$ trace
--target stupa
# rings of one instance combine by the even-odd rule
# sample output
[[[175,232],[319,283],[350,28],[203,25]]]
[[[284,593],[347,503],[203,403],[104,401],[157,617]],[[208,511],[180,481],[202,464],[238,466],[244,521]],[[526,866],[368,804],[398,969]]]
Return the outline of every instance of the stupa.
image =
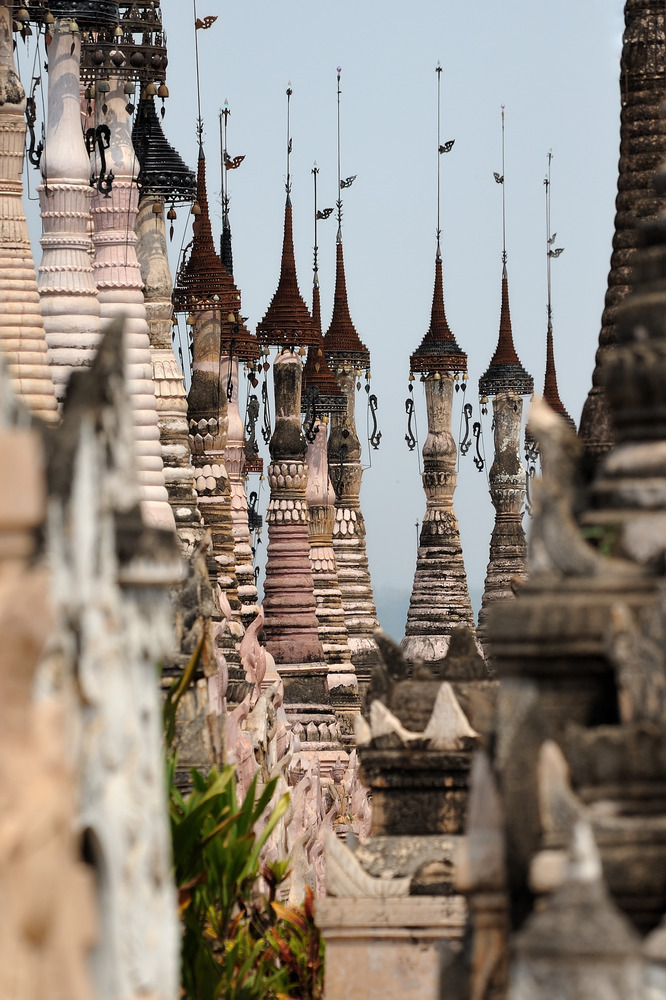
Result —
[[[317,224],[318,220],[316,185],[319,171],[316,165],[313,169],[315,196],[315,232],[312,321],[318,343],[309,345],[302,378],[301,407],[304,416],[307,447],[308,483],[306,493],[309,517],[310,555],[320,639],[329,670],[327,681],[332,703],[344,738],[352,741],[353,721],[360,708],[357,679],[352,661],[333,545],[333,528],[335,521],[335,494],[330,479],[328,461],[328,429],[331,413],[346,413],[346,399],[328,366],[321,329],[321,311],[318,266]]]
[[[424,383],[428,426],[428,435],[423,447],[423,485],[426,495],[426,511],[421,528],[414,581],[408,610],[405,636],[401,645],[407,659],[440,660],[445,656],[453,629],[463,624],[474,630],[474,618],[471,605],[457,519],[453,507],[453,497],[457,480],[457,449],[451,430],[454,389],[465,388],[467,376],[467,356],[459,347],[450,329],[445,312],[440,234],[440,173],[438,160],[438,216],[434,290],[429,328],[420,345],[410,358],[410,377],[419,374]],[[438,112],[441,89],[441,65],[437,64]],[[438,119],[438,156],[453,145],[440,145]]]
[[[268,469],[270,500],[266,516],[269,538],[264,589],[265,632],[267,649],[273,656],[284,685],[286,710],[306,752],[317,757],[326,769],[333,765],[340,744],[327,683],[328,669],[319,635],[310,552],[308,524],[306,440],[301,428],[301,393],[303,366],[301,359],[310,345],[316,346],[318,338],[312,327],[312,319],[299,290],[294,255],[289,141],[287,156],[287,174],[283,245],[278,286],[266,313],[257,327],[257,338],[264,344],[278,347],[279,353],[273,365],[275,404],[275,426],[270,442],[271,462]],[[287,90],[288,114],[292,91],[290,85]]]
[[[522,515],[526,492],[526,473],[521,458],[522,397],[533,394],[533,379],[522,366],[514,345],[510,312],[505,231],[504,110],[502,108],[502,174],[495,177],[502,187],[503,237],[500,322],[498,342],[489,366],[479,381],[479,393],[483,407],[487,406],[489,396],[493,396],[494,459],[489,472],[490,495],[496,512],[479,621],[479,632],[484,635],[488,606],[496,601],[505,600],[513,595],[512,580],[524,578],[526,573],[526,546]]]
[[[347,400],[346,412],[332,414],[328,451],[329,471],[336,494],[333,544],[350,648],[362,698],[367,689],[373,666],[380,661],[374,633],[378,626],[365,542],[366,530],[360,503],[360,494],[363,471],[361,463],[361,447],[356,428],[355,410],[357,382],[364,370],[368,378],[370,367],[370,352],[358,335],[351,318],[347,295],[342,236],[342,180],[338,161],[338,226],[336,240],[336,272],[333,313],[329,327],[324,337],[326,360]],[[340,73],[338,69],[338,109],[340,98]],[[355,178],[345,178],[345,189]]]
[[[203,146],[200,144],[197,177],[197,199],[192,210],[194,214],[193,237],[189,254],[178,272],[173,298],[175,309],[187,313],[192,332],[192,383],[190,388],[188,413],[192,459],[196,472],[195,484],[204,521],[212,533],[213,543],[209,567],[211,574],[225,593],[235,617],[240,619],[241,607],[236,570],[230,484],[225,463],[228,423],[227,373],[223,371],[223,358],[230,355],[232,345],[236,356],[246,360],[256,357],[258,350],[256,340],[245,327],[240,315],[241,301],[240,293],[218,258],[213,240],[206,185],[206,162]]]

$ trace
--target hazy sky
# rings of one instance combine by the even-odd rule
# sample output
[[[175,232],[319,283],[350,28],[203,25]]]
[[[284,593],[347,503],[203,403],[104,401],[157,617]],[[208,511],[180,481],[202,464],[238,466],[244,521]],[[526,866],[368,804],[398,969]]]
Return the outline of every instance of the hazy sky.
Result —
[[[469,400],[477,406],[477,384],[495,348],[499,321],[501,258],[501,190],[492,177],[501,167],[500,106],[506,106],[506,178],[508,266],[514,339],[522,362],[542,389],[545,358],[546,298],[544,188],[547,152],[552,149],[552,227],[566,252],[552,264],[555,346],[562,400],[577,422],[590,381],[610,259],[619,140],[619,66],[623,5],[621,0],[509,0],[505,3],[453,3],[436,0],[315,3],[310,0],[246,0],[240,3],[197,0],[197,16],[218,15],[217,23],[199,34],[202,107],[214,229],[219,227],[219,109],[229,100],[229,154],[247,156],[241,168],[229,174],[236,282],[252,329],[263,316],[278,282],[284,199],[287,82],[291,81],[292,176],[296,256],[301,293],[310,303],[312,279],[312,164],[319,163],[319,207],[334,205],[336,177],[336,66],[342,66],[342,175],[358,175],[344,202],[343,234],[349,304],[357,331],[372,353],[372,386],[378,397],[382,442],[364,476],[362,503],[367,525],[370,563],[382,625],[400,639],[415,565],[415,524],[426,508],[416,455],[404,443],[408,358],[427,330],[433,289],[436,218],[436,63],[442,62],[442,139],[456,139],[453,151],[442,158],[442,213],[445,301],[450,326],[469,359]],[[196,162],[196,98],[192,0],[161,0],[169,51],[166,135],[194,169]],[[455,499],[470,586],[477,605],[482,589],[493,517],[485,473],[478,474],[469,456],[462,461]],[[322,322],[328,328],[333,300],[335,223],[332,218],[319,227]],[[422,386],[415,383],[421,445],[426,431]],[[358,396],[358,434],[363,438],[365,393]],[[181,209],[176,225],[174,260],[187,213]],[[490,414],[484,421],[486,454],[492,456]]]

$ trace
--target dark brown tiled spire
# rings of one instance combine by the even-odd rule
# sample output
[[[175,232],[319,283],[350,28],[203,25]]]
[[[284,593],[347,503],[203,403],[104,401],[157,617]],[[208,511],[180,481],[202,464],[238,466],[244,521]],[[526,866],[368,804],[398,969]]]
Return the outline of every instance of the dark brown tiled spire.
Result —
[[[352,367],[367,367],[370,362],[370,352],[359,338],[350,315],[347,296],[342,240],[339,234],[336,245],[336,277],[333,313],[330,326],[324,338],[325,349],[328,358],[336,365],[348,361]]]
[[[666,153],[666,123],[661,115],[666,69],[666,11],[662,0],[627,0],[625,7],[625,27],[620,76],[621,105],[619,177],[612,256],[592,386],[582,412],[579,433],[585,445],[587,470],[590,477],[598,460],[614,442],[615,433],[602,384],[601,369],[606,356],[616,343],[616,310],[630,290],[632,267],[638,244],[637,224],[656,218],[659,211],[659,198],[653,186],[655,171]]]
[[[533,379],[523,367],[515,349],[512,332],[509,302],[508,279],[506,264],[504,262],[502,274],[501,310],[499,336],[494,355],[486,372],[479,381],[479,393],[483,396],[492,396],[504,391],[522,395],[531,395],[533,391]]]
[[[307,390],[310,385],[316,386],[318,394],[317,412],[346,412],[346,396],[339,386],[326,360],[324,341],[321,330],[320,290],[316,275],[313,287],[313,307],[312,311],[313,329],[316,333],[318,342],[309,346],[307,358],[303,371],[302,384],[302,410],[307,407]]]
[[[192,245],[189,257],[180,268],[173,294],[174,307],[179,311],[193,313],[212,312],[220,316],[221,336],[221,349],[228,354],[233,343],[233,354],[243,360],[255,358],[258,353],[257,341],[242,323],[228,322],[230,312],[237,316],[241,307],[241,296],[232,279],[226,272],[215,249],[209,213],[206,185],[205,158],[203,147],[200,147],[197,175],[197,203],[199,211],[195,216]]]
[[[562,402],[559,394],[554,355],[553,332],[552,323],[549,318],[547,329],[546,364],[543,398],[554,411],[562,416],[575,432],[575,423],[567,411]]]
[[[299,290],[295,262],[291,200],[288,194],[285,207],[284,232],[280,275],[277,289],[265,315],[257,327],[257,337],[263,343],[280,347],[306,347],[317,342],[311,316]]]
[[[438,242],[435,265],[435,279],[430,326],[420,346],[410,359],[410,369],[412,373],[421,372],[465,372],[467,368],[467,356],[459,347],[449,327],[445,311],[443,289],[442,260]]]

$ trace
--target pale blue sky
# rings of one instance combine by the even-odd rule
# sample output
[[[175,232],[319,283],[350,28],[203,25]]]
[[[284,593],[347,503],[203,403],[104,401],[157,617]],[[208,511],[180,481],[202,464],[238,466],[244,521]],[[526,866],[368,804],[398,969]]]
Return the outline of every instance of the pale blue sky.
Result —
[[[325,3],[308,0],[247,0],[241,3],[197,0],[198,16],[220,15],[212,29],[199,33],[203,111],[211,204],[219,194],[218,112],[227,98],[230,106],[229,152],[247,159],[230,177],[235,273],[251,328],[262,318],[277,284],[284,208],[286,86],[291,80],[292,170],[296,257],[302,295],[310,302],[312,277],[312,163],[318,161],[320,208],[334,204],[336,173],[336,66],[342,66],[342,174],[358,176],[345,198],[343,233],[349,303],[357,331],[372,352],[373,390],[379,397],[382,444],[364,478],[362,504],[367,523],[369,556],[382,625],[400,639],[415,563],[415,526],[426,508],[416,458],[404,444],[408,358],[427,330],[433,287],[436,217],[436,63],[442,61],[443,139],[455,138],[454,151],[443,158],[442,226],[446,308],[450,326],[469,359],[469,399],[476,404],[476,386],[494,351],[499,321],[501,256],[501,189],[492,178],[501,168],[500,105],[506,105],[507,250],[514,337],[519,356],[541,390],[544,370],[546,311],[543,180],[547,153],[552,148],[552,227],[566,252],[552,264],[556,354],[562,399],[577,422],[590,381],[610,259],[619,140],[619,65],[623,5],[621,0],[512,0],[472,4],[422,0],[406,5],[395,0]],[[161,0],[170,58],[165,133],[192,167],[196,167],[196,103],[192,0]],[[462,461],[456,500],[470,587],[478,600],[483,583],[493,516],[485,475],[477,472],[469,457]],[[335,222],[319,225],[322,322],[326,330],[332,310]],[[364,392],[359,395],[359,432],[365,426]],[[491,456],[490,416],[484,422],[486,453]],[[180,243],[186,213],[180,210],[175,243]],[[427,424],[420,404],[419,432],[422,444]],[[219,227],[220,211],[213,209],[213,224]],[[422,388],[417,382],[415,396],[422,405]]]

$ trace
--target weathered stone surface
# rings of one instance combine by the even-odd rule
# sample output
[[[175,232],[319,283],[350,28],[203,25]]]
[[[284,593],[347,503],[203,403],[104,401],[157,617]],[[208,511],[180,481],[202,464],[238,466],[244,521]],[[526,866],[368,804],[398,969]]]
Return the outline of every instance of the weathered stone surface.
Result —
[[[420,658],[428,663],[445,657],[452,630],[463,624],[474,631],[474,619],[471,606],[457,520],[453,507],[453,497],[457,480],[457,449],[451,433],[451,416],[454,380],[450,374],[437,372],[425,378],[425,390],[428,425],[428,435],[423,447],[423,484],[426,495],[426,510],[421,529],[416,569],[402,648],[409,659]]]
[[[489,608],[494,602],[512,600],[516,588],[527,576],[527,549],[522,521],[526,484],[526,477],[520,454],[521,442],[522,398],[514,392],[502,392],[493,397],[494,460],[489,472],[490,493],[495,512],[495,521],[490,544],[490,552],[479,619],[479,632],[485,637]]]
[[[666,62],[664,41],[665,31],[665,13],[658,0],[627,0],[625,7],[625,27],[620,73],[620,94],[621,98],[619,171],[614,234],[609,276],[592,384],[581,416],[579,433],[585,445],[585,470],[587,478],[591,480],[597,464],[615,441],[615,430],[603,384],[602,370],[606,359],[611,355],[617,341],[617,310],[631,289],[633,268],[639,243],[638,227],[641,222],[656,218],[660,208],[660,200],[654,189],[654,173],[666,153],[666,124],[662,116],[664,70]]]
[[[177,996],[179,930],[175,889],[173,885],[164,782],[161,705],[156,677],[157,662],[173,648],[168,590],[180,577],[180,559],[174,533],[145,526],[141,519],[138,487],[133,466],[134,416],[125,385],[121,327],[119,323],[106,334],[91,370],[73,375],[63,410],[63,422],[49,437],[47,554],[52,573],[51,593],[57,624],[47,657],[40,670],[41,692],[62,691],[67,700],[67,737],[77,773],[78,828],[83,832],[83,853],[95,871],[100,902],[101,933],[90,962],[96,995],[101,1000],[148,995],[164,1000]]]

